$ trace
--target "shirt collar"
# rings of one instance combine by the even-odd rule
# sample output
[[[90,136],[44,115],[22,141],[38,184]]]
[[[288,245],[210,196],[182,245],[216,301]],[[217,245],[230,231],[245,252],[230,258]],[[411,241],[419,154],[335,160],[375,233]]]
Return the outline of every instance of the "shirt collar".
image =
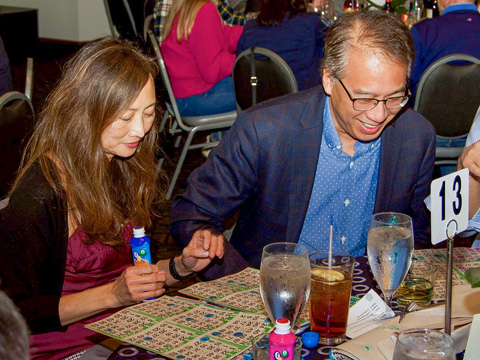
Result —
[[[448,13],[457,11],[468,10],[478,11],[477,7],[475,4],[469,3],[463,3],[461,4],[453,4],[446,7],[443,12],[442,15],[444,15]]]
[[[324,126],[323,133],[323,137],[328,148],[332,149],[335,154],[340,154],[342,151],[342,143],[339,137],[333,122],[332,114],[331,113],[329,103],[329,98],[327,97],[324,107],[324,112],[323,116],[324,118],[323,122]]]
[[[324,105],[323,136],[326,145],[331,149],[334,154],[338,155],[342,153],[342,143],[340,139],[334,124],[329,104],[330,103],[329,98],[327,98]],[[372,141],[366,142],[356,141],[354,147],[355,152],[354,156],[355,158],[375,149],[379,147],[381,143],[381,135],[378,138]]]

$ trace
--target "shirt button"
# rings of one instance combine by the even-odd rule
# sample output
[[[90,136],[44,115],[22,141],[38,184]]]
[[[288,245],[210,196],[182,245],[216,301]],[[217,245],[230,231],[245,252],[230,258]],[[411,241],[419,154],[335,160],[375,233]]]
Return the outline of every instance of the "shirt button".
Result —
[[[350,203],[349,199],[346,199],[344,202],[345,206],[348,206]]]
[[[347,238],[344,236],[342,236],[341,239],[342,244],[344,244]]]
[[[341,145],[337,145],[339,146],[336,146],[336,149],[340,150],[341,149]]]
[[[353,161],[349,163],[351,164],[349,165],[351,170],[352,166],[353,168],[354,162]]]

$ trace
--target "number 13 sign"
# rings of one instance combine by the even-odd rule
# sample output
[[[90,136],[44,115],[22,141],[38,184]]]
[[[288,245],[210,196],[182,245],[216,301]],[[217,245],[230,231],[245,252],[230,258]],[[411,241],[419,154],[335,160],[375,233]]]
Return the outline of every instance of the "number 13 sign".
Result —
[[[431,184],[431,240],[434,245],[443,241],[450,237],[465,230],[468,226],[469,188],[469,173],[468,169],[464,169],[434,180]]]

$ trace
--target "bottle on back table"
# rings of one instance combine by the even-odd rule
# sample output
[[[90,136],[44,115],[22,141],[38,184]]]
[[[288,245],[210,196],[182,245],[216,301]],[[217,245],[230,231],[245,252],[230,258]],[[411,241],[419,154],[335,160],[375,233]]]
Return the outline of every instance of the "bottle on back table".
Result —
[[[384,11],[388,13],[394,13],[394,10],[391,4],[391,0],[386,0],[385,4],[383,8],[383,12]]]
[[[425,11],[425,17],[429,19],[433,18],[433,0],[424,0],[423,3]]]
[[[345,0],[344,5],[344,12],[353,12],[358,11],[358,4],[356,0]]]

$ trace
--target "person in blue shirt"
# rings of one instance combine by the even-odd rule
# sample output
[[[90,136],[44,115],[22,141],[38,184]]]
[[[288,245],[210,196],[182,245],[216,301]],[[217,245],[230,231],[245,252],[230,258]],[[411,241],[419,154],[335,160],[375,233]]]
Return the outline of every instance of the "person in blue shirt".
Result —
[[[320,65],[324,55],[324,43],[328,26],[318,13],[306,12],[306,0],[262,0],[258,18],[250,21],[245,26],[244,31],[237,45],[237,55],[252,46],[265,48],[276,53],[289,65],[295,76],[299,90],[306,90],[321,83]]]
[[[445,56],[458,53],[470,55],[480,59],[480,14],[475,4],[475,0],[438,0],[439,9],[442,15],[431,19],[424,20],[414,25],[411,29],[415,52],[415,60],[410,79],[410,85],[412,93],[411,103],[413,104],[415,98],[417,86],[422,75],[429,66],[439,59]],[[438,138],[436,144],[440,147],[463,147],[465,144],[466,136],[455,139],[446,139]],[[440,171],[441,175],[446,175],[455,170],[455,166],[440,166]]]
[[[458,53],[467,54],[476,57],[480,59],[480,14],[475,4],[476,0],[438,0],[438,4],[441,16],[430,19],[426,19],[414,25],[411,29],[415,52],[415,60],[410,78],[410,84],[412,95],[415,95],[416,89],[421,76],[428,67],[437,60],[445,56]]]
[[[423,201],[429,192],[434,163],[435,133],[432,125],[419,114],[404,106],[408,100],[407,81],[414,56],[413,44],[408,28],[394,15],[378,11],[343,14],[329,29],[325,42],[325,55],[321,70],[323,87],[317,86],[307,90],[266,101],[240,113],[232,127],[204,164],[188,177],[186,192],[176,197],[172,204],[170,232],[181,249],[195,235],[208,240],[221,238],[227,221],[239,213],[230,241],[225,243],[224,260],[215,262],[202,276],[207,280],[238,271],[247,266],[259,267],[263,246],[275,242],[296,242],[306,245],[310,251],[328,249],[329,227],[333,224],[333,248],[359,257],[365,254],[370,219],[373,213],[391,211],[406,213],[413,218],[416,247],[429,241],[429,217]]]

